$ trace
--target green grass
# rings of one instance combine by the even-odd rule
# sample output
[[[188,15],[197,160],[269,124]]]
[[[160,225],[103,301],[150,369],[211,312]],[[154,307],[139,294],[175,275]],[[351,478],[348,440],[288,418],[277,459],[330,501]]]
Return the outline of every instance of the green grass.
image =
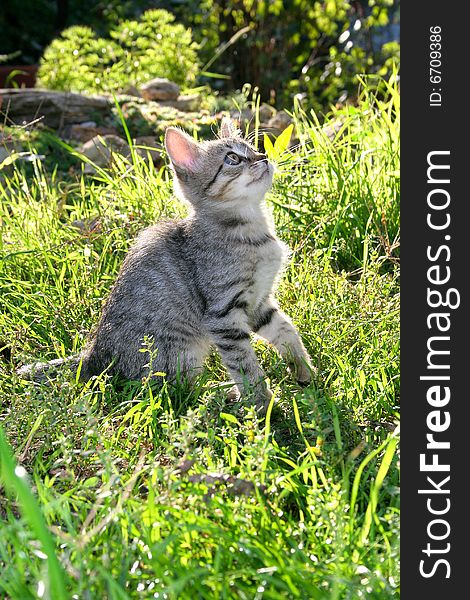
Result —
[[[34,162],[33,173],[18,164],[5,167],[0,179],[2,243],[0,265],[0,416],[5,438],[0,434],[0,476],[5,488],[0,499],[0,596],[13,599],[48,598],[59,599],[200,598],[349,600],[399,598],[398,545],[399,494],[398,431],[399,362],[398,180],[398,93],[390,83],[388,100],[379,100],[365,89],[358,106],[334,111],[326,125],[336,124],[337,133],[330,139],[313,114],[296,113],[299,148],[279,157],[280,174],[270,198],[279,234],[293,251],[279,289],[279,300],[298,327],[319,371],[313,384],[303,390],[293,382],[276,351],[259,341],[255,346],[278,402],[263,420],[248,409],[242,418],[225,402],[224,371],[217,356],[211,357],[194,390],[146,381],[138,384],[102,377],[83,385],[64,374],[47,386],[20,381],[13,370],[19,363],[68,355],[82,347],[136,232],[162,217],[184,215],[184,209],[172,197],[168,170],[157,171],[136,156],[133,165],[123,161],[92,179],[61,180],[60,172]]]

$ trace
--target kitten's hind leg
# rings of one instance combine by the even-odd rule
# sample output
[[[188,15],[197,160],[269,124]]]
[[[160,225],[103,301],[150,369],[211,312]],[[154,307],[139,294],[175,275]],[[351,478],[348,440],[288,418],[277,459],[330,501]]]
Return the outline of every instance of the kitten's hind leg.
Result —
[[[204,361],[209,351],[210,347],[209,341],[198,341],[191,344],[187,344],[184,348],[180,348],[173,353],[173,359],[167,373],[170,378],[178,383],[184,381],[188,382],[191,386],[195,382],[196,378],[202,373],[204,366]]]
[[[267,301],[263,306],[259,308],[253,326],[253,331],[260,337],[274,345],[285,360],[290,368],[299,384],[306,385],[311,382],[312,376],[315,370],[312,364],[311,359],[306,350],[296,329],[290,320],[273,302]]]

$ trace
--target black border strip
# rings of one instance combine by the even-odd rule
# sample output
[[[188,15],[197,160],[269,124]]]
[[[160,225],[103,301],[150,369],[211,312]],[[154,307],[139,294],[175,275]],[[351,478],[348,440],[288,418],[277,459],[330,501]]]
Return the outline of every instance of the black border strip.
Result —
[[[433,599],[470,597],[467,584],[470,492],[470,467],[467,461],[470,450],[469,392],[466,385],[467,359],[470,344],[469,281],[470,202],[467,179],[470,169],[466,88],[468,65],[468,3],[446,3],[429,0],[423,3],[403,2],[401,12],[402,68],[401,72],[402,112],[402,145],[401,164],[403,187],[401,206],[402,224],[402,327],[401,331],[402,417],[402,508],[401,553],[402,595],[403,600],[420,598]],[[429,46],[439,38],[431,38],[439,30],[441,48]],[[439,50],[442,56],[429,54]]]

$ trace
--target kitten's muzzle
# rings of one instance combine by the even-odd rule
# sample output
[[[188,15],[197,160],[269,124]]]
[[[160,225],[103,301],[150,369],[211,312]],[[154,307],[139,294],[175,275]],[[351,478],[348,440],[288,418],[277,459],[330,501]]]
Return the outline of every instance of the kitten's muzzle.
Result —
[[[269,169],[270,164],[266,155],[261,153],[256,153],[256,156],[251,166],[256,169],[259,170],[264,164]]]
[[[256,152],[255,155],[255,157],[253,161],[255,163],[266,161],[268,160],[266,154]]]
[[[266,157],[258,160],[251,165],[252,169],[252,180],[249,185],[257,183],[266,178],[272,179],[274,171],[274,166],[270,163]]]

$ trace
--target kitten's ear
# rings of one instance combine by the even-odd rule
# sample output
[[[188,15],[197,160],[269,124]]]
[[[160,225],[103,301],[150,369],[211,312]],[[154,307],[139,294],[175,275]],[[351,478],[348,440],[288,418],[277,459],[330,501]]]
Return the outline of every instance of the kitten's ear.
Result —
[[[177,171],[192,171],[196,169],[200,154],[199,144],[183,131],[173,127],[168,127],[165,133],[165,147],[173,165]]]
[[[224,116],[222,119],[221,124],[219,130],[219,138],[241,138],[241,132],[238,128],[235,123],[230,117]]]

